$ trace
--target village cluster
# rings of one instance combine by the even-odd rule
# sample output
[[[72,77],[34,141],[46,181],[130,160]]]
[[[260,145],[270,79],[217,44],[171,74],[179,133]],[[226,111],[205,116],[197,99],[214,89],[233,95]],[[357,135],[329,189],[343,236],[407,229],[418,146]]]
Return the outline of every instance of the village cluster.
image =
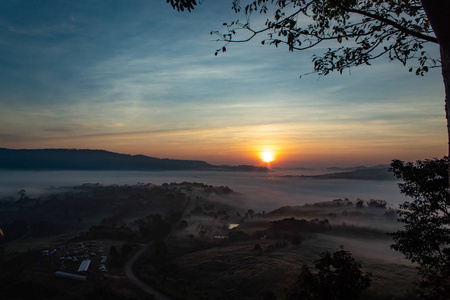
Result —
[[[52,268],[57,268],[55,275],[63,277],[81,280],[85,280],[91,273],[94,265],[98,266],[97,268],[102,274],[108,271],[107,265],[108,259],[106,255],[104,255],[104,246],[98,246],[96,241],[88,241],[70,245],[52,247],[51,249],[42,250],[42,256],[39,260],[38,265],[45,269]]]

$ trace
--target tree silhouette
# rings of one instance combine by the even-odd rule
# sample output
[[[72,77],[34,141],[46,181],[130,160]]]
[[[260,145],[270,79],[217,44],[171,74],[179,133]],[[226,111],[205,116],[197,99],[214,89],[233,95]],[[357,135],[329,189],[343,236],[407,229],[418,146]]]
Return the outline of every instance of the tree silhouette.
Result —
[[[395,242],[392,248],[403,253],[407,259],[417,263],[422,280],[419,285],[425,293],[435,299],[447,299],[450,294],[450,205],[447,167],[447,158],[419,161],[415,163],[407,163],[395,159],[391,164],[390,170],[398,178],[404,180],[399,185],[402,193],[412,198],[413,202],[406,202],[400,205],[398,212],[400,222],[404,223],[404,229],[390,234]]]
[[[22,189],[18,191],[19,196],[19,200],[21,200],[25,199],[26,195],[26,190]]]
[[[422,76],[431,68],[441,67],[444,81],[448,138],[450,155],[450,109],[449,105],[450,81],[450,17],[450,4],[441,1],[425,0],[263,0],[243,1],[239,0],[232,0],[232,9],[237,13],[243,12],[245,21],[235,21],[223,23],[225,32],[214,31],[210,33],[216,35],[223,44],[215,53],[226,52],[229,43],[244,43],[264,34],[261,43],[277,46],[286,45],[289,51],[298,51],[320,47],[328,49],[322,54],[313,55],[314,74],[326,75],[334,71],[342,72],[348,68],[361,65],[370,65],[373,60],[383,57],[399,61],[406,66],[408,61],[416,61],[418,65],[408,67],[409,71]],[[178,11],[191,10],[199,3],[194,0],[166,0]],[[440,57],[431,57],[424,47],[428,43],[439,45]],[[257,25],[251,23],[251,14],[264,14],[270,16],[264,23]],[[240,3],[247,2],[246,6]]]
[[[186,9],[187,10],[190,12],[194,7],[195,6],[198,4],[196,0],[166,0],[166,3],[170,3],[174,9],[175,9],[182,12],[183,11]]]
[[[149,239],[159,240],[165,238],[171,231],[171,226],[168,222],[164,220],[160,214],[153,214],[138,220],[138,224],[140,233],[145,237]]]
[[[363,290],[370,286],[371,274],[369,273],[363,275],[361,271],[361,265],[352,256],[350,252],[343,249],[342,245],[339,250],[331,254],[330,252],[324,252],[319,259],[315,261],[315,265],[316,273],[312,273],[310,269],[304,264],[296,282],[286,290],[285,299],[292,300],[296,299],[315,300],[355,300],[359,298]]]

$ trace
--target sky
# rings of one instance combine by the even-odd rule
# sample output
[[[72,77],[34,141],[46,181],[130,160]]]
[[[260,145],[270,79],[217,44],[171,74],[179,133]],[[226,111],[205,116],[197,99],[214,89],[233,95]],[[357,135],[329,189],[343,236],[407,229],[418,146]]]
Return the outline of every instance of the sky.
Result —
[[[284,47],[262,46],[259,39],[249,43],[228,45],[226,53],[214,54],[223,45],[209,32],[223,29],[222,23],[245,18],[231,11],[231,0],[216,1],[206,0],[191,13],[178,13],[162,0],[95,0],[91,1],[47,0],[5,0],[0,2],[0,147],[20,149],[58,148],[99,149],[128,154],[141,154],[161,158],[204,160],[213,164],[263,164],[259,156],[262,151],[272,151],[276,156],[270,167],[314,167],[388,164],[392,159],[415,160],[446,155],[447,138],[444,108],[444,89],[440,69],[433,69],[423,77],[409,73],[400,63],[382,59],[369,66],[357,67],[343,73],[319,77],[315,75],[299,76],[312,71],[311,55],[322,52],[320,48],[301,52],[290,52]],[[427,49],[432,54],[438,55],[437,46]],[[258,17],[252,21],[257,26]]]

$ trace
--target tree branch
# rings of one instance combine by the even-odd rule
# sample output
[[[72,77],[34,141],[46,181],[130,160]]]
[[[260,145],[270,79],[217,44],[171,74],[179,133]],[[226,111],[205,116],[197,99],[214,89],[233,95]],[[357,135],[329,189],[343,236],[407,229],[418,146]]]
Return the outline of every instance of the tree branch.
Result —
[[[357,9],[350,8],[349,7],[348,12],[359,14],[368,17],[372,18],[392,26],[393,27],[404,33],[424,40],[438,44],[439,44],[437,38],[432,36],[426,35],[412,30],[402,26],[399,24],[393,21],[381,16]]]

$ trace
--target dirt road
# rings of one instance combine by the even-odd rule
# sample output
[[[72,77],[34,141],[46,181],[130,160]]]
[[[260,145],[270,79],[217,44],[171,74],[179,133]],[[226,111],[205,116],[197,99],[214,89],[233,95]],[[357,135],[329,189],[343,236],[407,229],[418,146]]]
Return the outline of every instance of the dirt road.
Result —
[[[162,300],[170,300],[172,299],[168,297],[163,294],[154,288],[153,288],[149,286],[145,283],[140,280],[132,271],[132,267],[138,258],[151,246],[152,242],[149,242],[143,247],[129,260],[125,266],[125,271],[126,275],[132,282],[138,286],[144,291],[155,298],[155,299]]]

